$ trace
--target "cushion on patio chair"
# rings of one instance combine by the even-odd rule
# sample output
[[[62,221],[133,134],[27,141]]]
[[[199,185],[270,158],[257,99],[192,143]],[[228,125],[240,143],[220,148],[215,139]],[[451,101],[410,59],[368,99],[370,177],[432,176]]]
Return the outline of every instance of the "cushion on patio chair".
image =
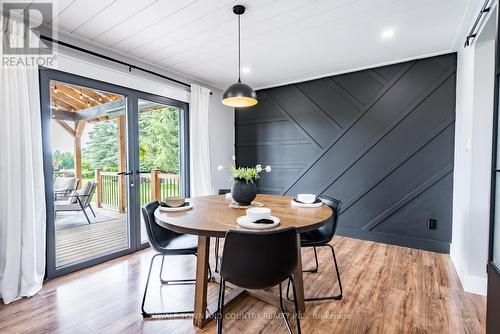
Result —
[[[90,193],[90,189],[92,186],[92,182],[87,182],[83,187],[83,188],[79,190],[75,190],[71,193],[71,197],[69,198],[69,202],[72,203],[77,203],[77,199],[76,195],[87,195]],[[81,201],[84,202],[85,200],[85,198],[81,198]]]
[[[66,191],[73,190],[75,185],[75,177],[56,177],[54,181],[54,191]]]
[[[58,201],[54,201],[54,207],[55,211],[74,211],[81,210],[81,208],[79,204],[77,203],[70,203],[70,201],[68,200],[56,200]]]

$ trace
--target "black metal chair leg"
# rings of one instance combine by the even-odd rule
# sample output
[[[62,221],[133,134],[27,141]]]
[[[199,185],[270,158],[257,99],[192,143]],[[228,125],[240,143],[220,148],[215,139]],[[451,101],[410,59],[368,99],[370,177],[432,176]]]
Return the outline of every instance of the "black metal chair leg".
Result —
[[[286,296],[287,300],[291,301],[292,300],[289,296],[290,285],[291,283],[290,279],[288,279],[287,286]]]
[[[76,196],[77,200],[77,201],[81,209],[81,210],[84,214],[89,224],[91,224],[91,222],[89,218],[81,201],[78,196],[77,198]]]
[[[151,260],[145,287],[142,303],[141,308],[143,317],[150,317],[151,315],[150,313],[146,312],[144,308],[147,292],[149,284],[150,276],[152,269],[154,259],[160,254],[157,254],[153,256]]]
[[[308,269],[302,271],[304,272],[314,273],[318,272],[319,267],[317,253],[316,247],[313,247],[315,260],[315,268],[311,269]]]
[[[218,273],[218,269],[219,255],[219,239],[220,238],[216,237],[215,242],[215,272]]]
[[[150,266],[148,274],[145,288],[141,307],[142,314],[144,318],[154,317],[156,316],[175,315],[190,314],[195,313],[192,311],[184,311],[168,312],[150,313],[145,310],[145,305],[148,288],[152,269],[154,261],[154,259],[158,256],[163,256],[163,254],[155,254],[152,258],[150,264]]]
[[[330,299],[337,300],[341,300],[343,297],[343,293],[341,281],[340,276],[340,271],[339,271],[337,262],[333,246],[329,244],[325,244],[320,246],[315,246],[318,247],[324,247],[326,246],[330,248],[332,252],[334,262],[338,281],[339,284],[340,292],[338,295],[322,297],[318,297],[304,298],[305,301],[309,301],[330,300]],[[293,301],[289,296],[290,282],[291,284],[290,280],[288,281],[286,298],[289,300]]]
[[[212,271],[210,265],[211,264],[208,264],[208,268],[209,274],[208,281],[210,281],[214,280],[214,275],[213,277]]]
[[[340,290],[340,294],[337,295],[332,298],[336,300],[341,300],[343,296],[343,291],[341,282],[340,273],[338,267],[338,266],[334,249],[332,245],[328,244],[332,252],[333,257],[336,271],[338,281]]]
[[[87,212],[86,214],[85,208],[84,210],[82,206],[82,210],[85,216],[87,221],[88,221],[88,224],[91,224],[91,222],[89,218]]]
[[[216,323],[216,333],[218,334],[222,334],[223,321],[224,315],[224,300],[225,284],[225,280],[221,279],[219,288],[219,292],[218,309]]]
[[[165,256],[167,255],[163,255],[162,258],[160,273],[159,275],[160,281],[162,284],[171,285],[186,285],[195,284],[196,280],[194,279],[184,279],[168,280],[164,280],[163,277],[163,271]]]
[[[96,216],[96,215],[91,205],[89,203],[88,207],[90,208],[91,212],[95,218]]]
[[[296,289],[294,281],[292,277],[290,277],[289,280],[292,284],[294,299],[295,314],[296,320],[296,327],[297,325],[298,334],[301,334],[300,315],[299,311],[298,306],[296,295]]]
[[[183,279],[167,280],[163,279],[163,272],[165,256],[167,256],[168,255],[163,255],[162,259],[160,272],[159,276],[161,284],[172,285],[191,285],[196,283],[196,279]],[[209,265],[209,274],[208,281],[212,280],[213,276]]]
[[[282,291],[282,285],[283,284],[279,283],[279,293],[280,311],[286,326],[289,334],[293,334],[292,333],[291,327],[289,322],[288,317],[284,308],[283,302]]]

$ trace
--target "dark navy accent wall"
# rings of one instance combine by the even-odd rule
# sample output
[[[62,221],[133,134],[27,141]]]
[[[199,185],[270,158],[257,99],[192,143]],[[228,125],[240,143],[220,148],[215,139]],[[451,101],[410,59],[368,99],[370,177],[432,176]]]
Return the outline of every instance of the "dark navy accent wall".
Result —
[[[338,234],[353,237],[448,253],[451,239],[452,193],[456,74],[456,53],[440,56],[412,61],[258,91],[259,103],[254,107],[236,111],[236,153],[238,166],[251,166],[257,163],[273,165],[273,173],[263,173],[258,183],[259,192],[292,195],[303,192],[330,195],[344,202],[339,221]],[[437,229],[429,230],[429,219],[437,219]]]

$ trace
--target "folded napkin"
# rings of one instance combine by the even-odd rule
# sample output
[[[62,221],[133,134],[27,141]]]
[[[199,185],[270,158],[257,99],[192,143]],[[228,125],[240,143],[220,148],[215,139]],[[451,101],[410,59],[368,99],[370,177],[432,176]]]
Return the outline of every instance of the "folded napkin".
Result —
[[[274,224],[274,221],[270,219],[261,219],[256,221],[253,223],[260,224]]]

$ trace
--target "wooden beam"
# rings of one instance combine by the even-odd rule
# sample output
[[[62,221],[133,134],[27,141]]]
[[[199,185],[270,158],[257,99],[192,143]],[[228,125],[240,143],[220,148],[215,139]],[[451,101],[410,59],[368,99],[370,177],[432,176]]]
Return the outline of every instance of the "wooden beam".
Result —
[[[82,120],[79,121],[75,123],[76,126],[75,131],[77,137],[81,137],[85,128],[87,122]]]
[[[75,173],[75,177],[81,181],[82,179],[82,170],[81,147],[81,137],[83,133],[86,123],[85,121],[79,121],[75,123],[74,151],[74,157]],[[82,183],[83,182],[79,182],[79,188],[81,187]]]
[[[97,199],[96,197],[97,203],[97,207],[100,208],[102,207],[102,174],[101,176],[102,169],[98,169],[95,169],[95,179],[97,183],[97,188],[96,193]]]
[[[68,105],[73,109],[78,110],[82,108],[86,108],[88,106],[82,101],[76,100],[64,93],[58,90],[57,94],[53,91],[51,91],[51,97],[53,100],[56,99],[60,101],[62,101]]]
[[[80,106],[80,109],[84,109],[88,107],[89,102],[91,107],[99,104],[100,103],[93,100],[89,98],[89,96],[83,93],[83,88],[77,89],[72,86],[59,83],[57,86],[58,94],[63,94]],[[55,84],[54,87],[55,89]]]
[[[76,133],[74,129],[68,124],[67,125],[66,121],[58,119],[55,119],[56,123],[60,125],[63,129],[73,137],[76,137]]]
[[[96,95],[97,94],[101,97],[102,101],[103,102],[107,102],[115,100],[113,99],[111,94],[106,94],[102,92],[96,91]]]
[[[108,102],[108,99],[104,99],[95,91],[87,88],[83,88],[82,86],[81,90],[83,95],[89,99],[95,102],[95,105],[98,105],[103,103]],[[101,98],[101,100],[98,99]]]
[[[153,112],[156,111],[162,110],[169,107],[170,106],[160,105],[156,105],[154,106],[149,107],[145,108],[142,108],[142,106],[140,106],[139,113]]]
[[[81,182],[78,182],[78,188],[81,188],[82,173],[81,164],[82,164],[81,157],[81,138],[79,137],[74,137],[74,157],[75,177]]]
[[[105,103],[78,111],[75,116],[75,119],[82,120],[89,120],[98,118],[104,116],[114,117],[126,114],[125,113],[126,103],[126,99],[121,99],[119,100],[113,101]]]
[[[119,143],[118,152],[118,171],[127,171],[126,141],[126,127],[125,116],[120,116],[117,118],[118,136]],[[127,177],[123,175],[119,175],[119,189],[118,208],[120,212],[125,212],[126,206],[127,181]]]
[[[65,102],[75,106],[75,109],[84,109],[88,107],[86,101],[81,99],[80,98],[79,94],[75,90],[63,85],[58,85],[57,88],[58,92],[56,93],[55,94],[53,90],[51,95],[59,97],[60,99],[64,99]]]
[[[119,116],[124,115],[126,107],[126,99],[117,100],[105,103],[92,107],[84,109],[81,109],[76,112],[67,112],[63,110],[53,109],[53,118],[59,119],[76,121],[81,120],[107,119]],[[151,103],[141,103],[140,107],[142,112],[152,111],[165,108],[165,106],[159,106],[155,103]]]
[[[198,236],[198,249],[196,271],[196,280],[195,293],[194,306],[193,323],[195,327],[202,328],[209,321],[207,318],[207,277],[209,265],[210,245],[210,238],[205,236]]]
[[[159,169],[152,169],[150,175],[151,187],[150,192],[151,190],[151,200],[156,200],[161,201],[161,181],[159,177],[161,172]]]
[[[77,108],[70,103],[61,98],[57,95],[52,93],[51,96],[51,102],[55,103],[58,106],[62,106],[65,110],[70,111],[79,109]]]
[[[75,119],[76,113],[58,109],[53,108],[51,109],[52,113],[52,117],[53,119],[64,120],[75,121]]]

